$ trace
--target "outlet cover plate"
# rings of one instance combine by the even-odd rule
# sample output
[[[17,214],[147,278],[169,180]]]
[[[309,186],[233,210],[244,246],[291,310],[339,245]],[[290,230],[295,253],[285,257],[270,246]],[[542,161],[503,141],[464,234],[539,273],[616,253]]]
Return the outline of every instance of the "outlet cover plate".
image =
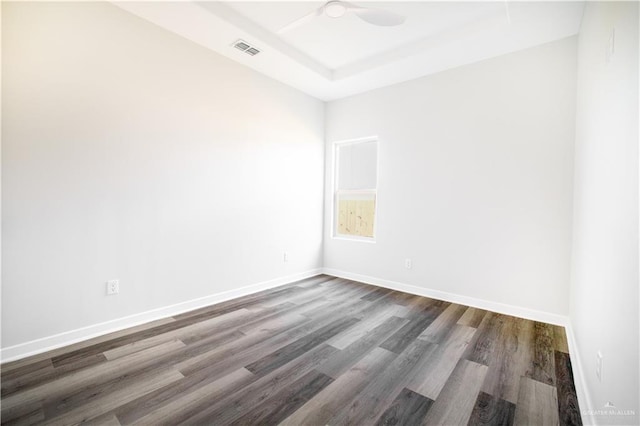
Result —
[[[602,382],[602,377],[603,359],[603,355],[601,351],[598,351],[596,355],[596,375],[598,379],[599,382]]]
[[[109,280],[107,283],[107,295],[115,295],[119,293],[119,280]]]

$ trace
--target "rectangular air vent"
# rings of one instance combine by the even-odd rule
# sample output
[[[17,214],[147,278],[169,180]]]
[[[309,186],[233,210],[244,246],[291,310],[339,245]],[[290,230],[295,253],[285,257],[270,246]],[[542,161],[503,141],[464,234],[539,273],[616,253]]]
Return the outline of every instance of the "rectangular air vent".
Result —
[[[260,53],[260,50],[246,42],[246,41],[240,39],[233,43],[233,47],[234,47],[246,53],[251,56],[255,56],[256,54]]]

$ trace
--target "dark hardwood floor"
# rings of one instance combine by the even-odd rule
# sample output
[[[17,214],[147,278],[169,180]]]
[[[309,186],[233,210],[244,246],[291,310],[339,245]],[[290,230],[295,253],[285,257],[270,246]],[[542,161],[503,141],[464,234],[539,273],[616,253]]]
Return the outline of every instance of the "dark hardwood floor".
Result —
[[[276,425],[419,425],[530,425],[581,424],[564,328],[326,276],[321,276],[161,320],[5,365],[1,368],[2,424],[124,424]]]

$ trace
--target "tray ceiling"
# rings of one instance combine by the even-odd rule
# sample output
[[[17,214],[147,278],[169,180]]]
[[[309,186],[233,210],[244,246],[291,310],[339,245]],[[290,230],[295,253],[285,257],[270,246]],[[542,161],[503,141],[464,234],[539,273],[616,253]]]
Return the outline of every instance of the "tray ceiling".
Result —
[[[120,7],[160,26],[282,82],[323,100],[332,100],[434,73],[574,35],[579,31],[584,2],[432,2],[424,1],[402,2],[355,2],[359,5],[387,9],[407,17],[404,24],[394,27],[379,27],[368,24],[349,13],[339,19],[322,16],[283,34],[276,32],[283,26],[321,6],[325,2],[305,1],[170,2],[114,2]],[[231,46],[238,39],[242,39],[261,50],[258,55],[250,56]]]

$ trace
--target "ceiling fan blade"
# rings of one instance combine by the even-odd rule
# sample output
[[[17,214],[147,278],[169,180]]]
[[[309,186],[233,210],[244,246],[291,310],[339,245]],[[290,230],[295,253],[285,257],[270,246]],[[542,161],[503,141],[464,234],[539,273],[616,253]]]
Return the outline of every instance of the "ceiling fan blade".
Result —
[[[311,21],[322,14],[324,5],[310,13],[299,18],[281,28],[277,32],[278,34],[282,34],[291,30],[306,23]]]
[[[349,3],[343,2],[348,5],[348,9],[352,11],[361,19],[371,24],[381,26],[394,26],[402,24],[407,19],[403,16],[390,11],[381,9],[360,7]]]

